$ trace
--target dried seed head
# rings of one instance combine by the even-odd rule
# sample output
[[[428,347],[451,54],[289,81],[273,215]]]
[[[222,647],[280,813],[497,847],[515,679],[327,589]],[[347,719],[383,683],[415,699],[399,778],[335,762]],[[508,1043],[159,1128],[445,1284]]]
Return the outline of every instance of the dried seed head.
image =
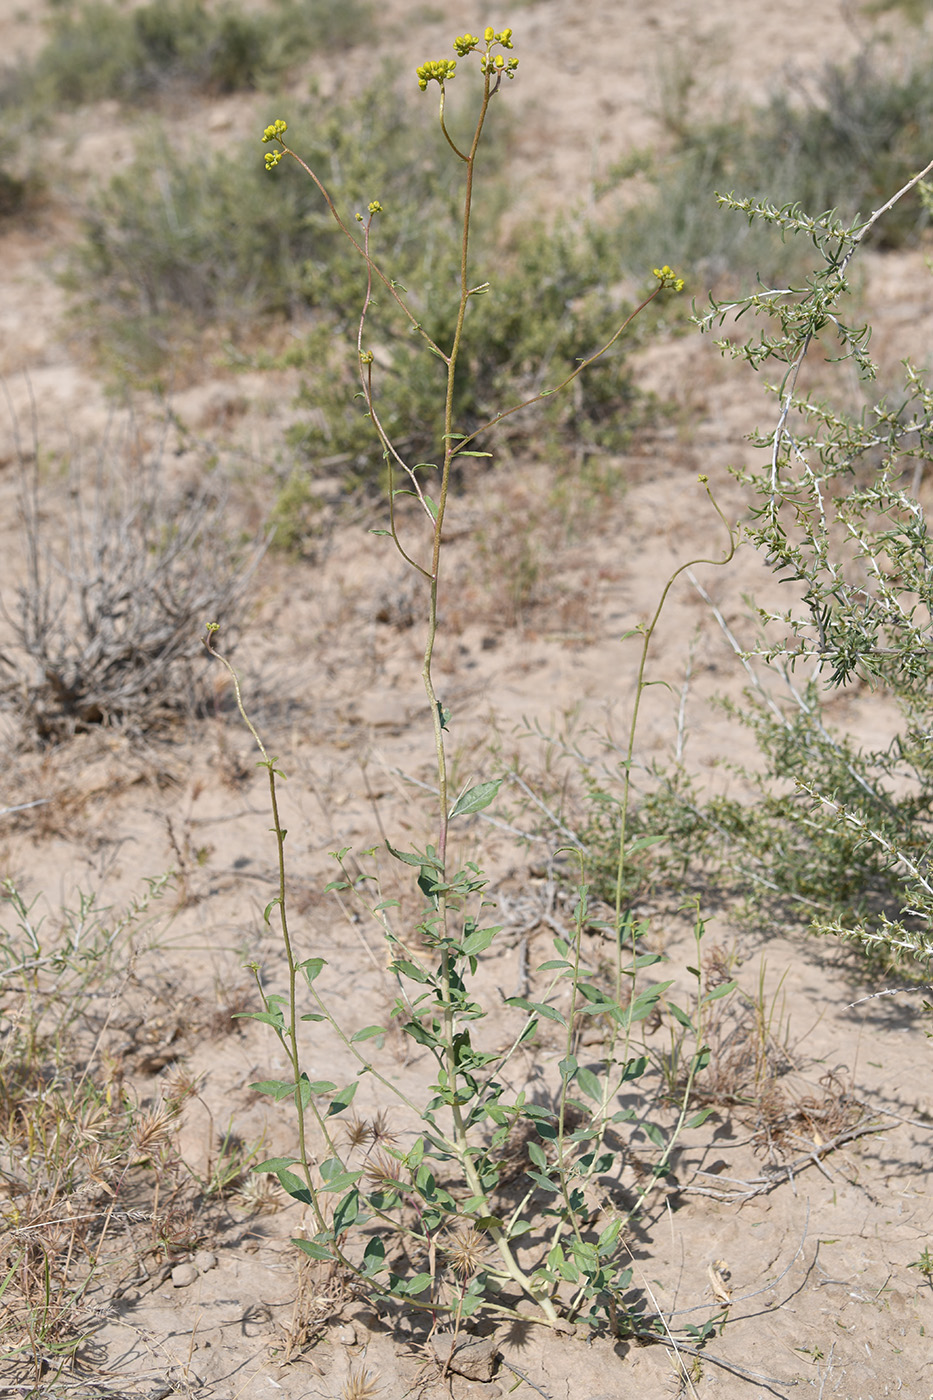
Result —
[[[470,1278],[480,1269],[487,1244],[485,1237],[471,1225],[459,1227],[456,1231],[450,1232],[441,1248],[453,1271],[463,1280]]]
[[[177,1115],[187,1100],[198,1095],[201,1087],[201,1078],[187,1069],[176,1065],[163,1081],[162,1088],[162,1095],[168,1114]]]
[[[369,1124],[367,1120],[354,1113],[343,1124],[344,1140],[349,1148],[362,1148],[370,1139],[371,1133]]]
[[[175,1128],[174,1114],[163,1110],[149,1110],[140,1116],[135,1124],[131,1140],[133,1155],[138,1158],[148,1158],[170,1144]]]
[[[401,1163],[385,1151],[378,1151],[369,1160],[365,1174],[367,1180],[377,1187],[397,1189],[402,1185],[401,1172]]]
[[[372,1142],[376,1145],[382,1143],[392,1145],[397,1141],[397,1134],[389,1126],[389,1116],[387,1110],[381,1108],[370,1122],[370,1134]]]
[[[341,1389],[341,1400],[371,1400],[378,1394],[378,1373],[360,1367],[351,1369]]]

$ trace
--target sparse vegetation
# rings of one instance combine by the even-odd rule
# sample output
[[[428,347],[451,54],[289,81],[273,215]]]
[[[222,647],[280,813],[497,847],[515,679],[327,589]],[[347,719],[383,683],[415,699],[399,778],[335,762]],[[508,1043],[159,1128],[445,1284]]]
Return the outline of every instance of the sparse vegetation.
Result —
[[[253,548],[242,560],[226,541],[221,527],[223,498],[211,490],[209,481],[189,493],[170,490],[160,450],[131,441],[107,445],[93,471],[70,465],[70,504],[61,545],[49,524],[36,462],[23,467],[21,506],[23,569],[15,600],[1,600],[12,637],[0,660],[0,703],[15,716],[24,734],[44,744],[95,726],[119,725],[149,735],[172,717],[201,711],[212,697],[206,675],[209,666],[198,637],[198,624],[206,611],[222,619],[234,646],[241,621],[246,584],[262,549]]]
[[[785,1381],[709,1355],[738,1318],[737,1261],[704,1260],[708,1285],[682,1303],[646,1269],[660,1215],[683,1246],[678,1291],[697,1249],[690,1193],[734,1206],[819,1169],[837,1206],[840,1148],[879,1128],[847,1067],[824,1055],[815,1076],[791,1030],[783,979],[742,990],[738,945],[711,945],[707,917],[752,901],[783,924],[859,939],[867,978],[892,965],[928,972],[933,904],[929,642],[933,605],[921,487],[933,442],[933,391],[909,364],[903,392],[852,410],[854,378],[872,379],[866,332],[854,324],[851,260],[869,239],[882,254],[922,240],[933,201],[925,170],[880,218],[855,217],[904,178],[932,100],[919,58],[896,72],[865,56],[736,123],[690,121],[687,68],[672,72],[668,154],[630,157],[615,175],[652,174],[659,204],[521,219],[503,200],[512,30],[457,37],[458,84],[449,58],[419,68],[420,87],[443,99],[434,141],[388,76],[271,124],[264,172],[252,147],[221,153],[151,131],[129,167],[92,197],[69,276],[78,316],[111,380],[164,387],[208,357],[305,378],[279,492],[262,506],[284,552],[271,573],[318,586],[307,543],[321,512],[315,474],[366,487],[355,500],[406,580],[364,615],[399,628],[397,656],[366,642],[347,587],[338,621],[357,660],[393,689],[421,618],[424,734],[434,770],[406,779],[404,817],[373,847],[357,810],[334,817],[312,773],[327,827],[341,832],[327,890],[316,883],[317,834],[258,730],[291,744],[294,716],[255,723],[227,657],[243,623],[254,547],[231,530],[213,457],[194,486],[151,444],[103,449],[97,468],[72,474],[40,451],[22,455],[24,564],[17,597],[6,596],[0,698],[24,758],[48,766],[72,741],[178,740],[177,716],[215,714],[230,682],[267,778],[273,837],[268,851],[216,854],[201,823],[255,818],[250,765],[217,738],[225,786],[244,810],[203,817],[197,776],[186,815],[149,811],[175,858],[176,913],[185,918],[231,883],[231,939],[253,980],[205,995],[176,979],[141,982],[139,929],[170,876],[116,913],[89,898],[45,923],[8,878],[0,934],[0,1370],[26,1395],[85,1378],[104,1300],[131,1283],[158,1287],[184,1261],[241,1211],[282,1211],[297,1250],[291,1311],[269,1319],[273,1358],[284,1367],[342,1323],[327,1392],[361,1400],[394,1389],[382,1357],[368,1365],[364,1299],[428,1342],[417,1383],[450,1385],[458,1351],[503,1319],[522,1343],[530,1322],[600,1334],[616,1365],[620,1339],[665,1343],[685,1394],[715,1365],[779,1389]],[[504,761],[482,768],[483,739],[463,736],[475,691],[450,659],[473,599],[489,588],[497,635],[468,641],[478,652],[529,621],[558,576],[552,556],[622,481],[613,458],[656,405],[633,388],[628,353],[636,332],[680,330],[681,259],[714,295],[703,329],[744,317],[728,353],[782,374],[776,427],[756,440],[766,466],[740,473],[754,509],[746,532],[786,586],[787,607],[761,609],[751,658],[722,624],[751,687],[728,711],[760,748],[741,800],[707,797],[687,764],[639,766],[637,737],[663,605],[688,564],[658,569],[657,598],[645,612],[624,598],[625,736],[552,742],[546,799],[524,785],[536,830],[513,824]],[[276,1],[283,23],[266,32],[252,13],[176,0],[169,7],[84,4],[56,15],[51,43],[30,76],[62,105],[115,97],[127,104],[255,87],[296,60],[308,37],[286,41],[311,9],[340,43],[363,10]],[[271,1034],[268,1077],[235,1086],[269,1122],[246,1138],[189,1062],[206,1039]],[[890,740],[862,744],[826,719],[826,695],[854,681],[877,687],[901,714]],[[803,393],[801,369],[820,339],[846,363],[842,406]],[[547,850],[490,885],[480,823],[491,816],[499,835]],[[271,668],[319,658],[303,614],[266,627]],[[699,565],[730,563],[737,539],[704,475],[695,497],[710,521]],[[335,934],[316,942],[329,892],[366,954],[373,994]],[[926,1287],[933,1265],[920,1236],[899,1259]],[[260,930],[240,875],[266,883],[275,868]],[[516,461],[531,449],[563,460],[522,478]],[[797,199],[831,204],[842,191],[845,215],[806,214]],[[478,64],[482,91],[475,126],[462,113]],[[337,720],[342,747],[359,721],[355,698]],[[498,458],[473,496],[469,477],[492,450]],[[739,292],[750,259],[762,273],[754,295]],[[927,1108],[906,1111],[889,1119],[919,1130]],[[787,1269],[806,1266],[806,1228]],[[625,577],[593,569],[587,589]],[[95,73],[86,46],[107,41]],[[409,700],[398,729],[416,729]]]
[[[318,48],[354,45],[371,26],[371,10],[364,0],[344,0],[337,6],[325,0],[274,0],[269,10],[257,11],[229,3],[210,7],[197,0],[156,0],[128,10],[99,0],[85,0],[76,8],[62,8],[52,15],[50,36],[33,67],[7,80],[19,99],[52,110],[113,98],[130,103],[148,102],[180,89],[219,94],[254,88]]]

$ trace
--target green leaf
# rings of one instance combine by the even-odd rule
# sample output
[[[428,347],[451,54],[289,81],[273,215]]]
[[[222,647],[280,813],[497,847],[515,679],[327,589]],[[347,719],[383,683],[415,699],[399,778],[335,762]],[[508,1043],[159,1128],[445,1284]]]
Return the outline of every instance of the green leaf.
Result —
[[[267,1094],[273,1097],[277,1102],[294,1095],[296,1087],[294,1083],[287,1083],[283,1081],[266,1080],[252,1083],[248,1086],[258,1093]]]
[[[582,1091],[589,1098],[595,1101],[600,1101],[602,1094],[600,1080],[592,1071],[580,1065],[576,1073],[576,1081]]]
[[[279,1009],[272,1011],[264,1011],[248,1013],[241,1013],[241,1019],[254,1019],[262,1023],[269,1024],[280,1029],[284,1028],[284,1013]]]
[[[540,972],[570,968],[572,964],[562,959],[551,959],[539,965],[537,970]]]
[[[588,1242],[575,1239],[571,1243],[572,1254],[580,1269],[586,1274],[590,1274],[598,1268],[598,1254],[595,1246]]]
[[[354,1033],[350,1038],[351,1043],[361,1042],[377,1036],[384,1036],[386,1033],[383,1027],[375,1025],[370,1025]]]
[[[283,1168],[274,1173],[283,1189],[293,1198],[306,1205],[313,1205],[313,1196],[304,1180],[290,1171]]]
[[[597,1249],[600,1254],[609,1253],[614,1247],[621,1231],[622,1223],[620,1219],[615,1219],[602,1231],[597,1242]]]
[[[465,937],[461,946],[463,955],[468,957],[472,957],[486,950],[491,945],[496,935],[501,931],[502,925],[475,930]]]
[[[428,867],[443,873],[443,865],[431,849],[423,855],[399,851],[386,842],[386,847],[393,856],[406,864],[417,867]]]
[[[416,1296],[424,1291],[432,1282],[432,1275],[428,1273],[420,1273],[407,1280],[397,1275],[389,1273],[388,1290],[395,1296]]]
[[[528,1011],[532,1011],[545,1018],[556,1022],[562,1026],[566,1026],[566,1018],[554,1008],[542,1003],[532,1003],[528,999],[516,996],[505,999],[507,1005],[514,1006]]]
[[[483,809],[492,803],[498,794],[503,779],[497,779],[470,788],[458,798],[449,814],[450,820],[459,815],[475,813]]]
[[[308,1240],[297,1238],[292,1238],[291,1243],[309,1257],[315,1260],[322,1261],[333,1261],[333,1253],[320,1245]]]
[[[552,1123],[556,1121],[556,1116],[553,1110],[542,1105],[531,1103],[526,1103],[522,1110],[522,1116],[537,1122],[541,1122]]]
[[[639,970],[665,960],[665,954],[653,952],[651,953],[640,953],[636,955],[631,966],[633,970]]]
[[[679,1007],[673,1003],[669,1003],[668,1009],[670,1013],[677,1022],[692,1032],[695,1032],[695,1028],[689,1016]]]
[[[369,1240],[364,1251],[362,1271],[365,1276],[371,1277],[380,1271],[384,1267],[385,1253],[385,1244],[378,1236]]]
[[[709,1003],[728,995],[735,990],[738,985],[737,980],[733,980],[718,985],[705,995],[704,1002]]]
[[[326,964],[326,959],[319,958],[310,958],[297,965],[299,970],[303,971],[306,977],[308,984],[311,985]]]
[[[333,1231],[338,1236],[356,1222],[360,1213],[360,1202],[359,1193],[354,1186],[334,1209],[333,1218]],[[334,1189],[332,1185],[327,1189]]]
[[[328,1107],[326,1117],[334,1116],[346,1110],[352,1101],[359,1086],[360,1081],[356,1080],[336,1093]]]
[[[659,1148],[664,1148],[666,1144],[663,1131],[655,1124],[648,1122],[642,1122],[641,1128],[652,1143]]]
[[[609,1007],[613,1007],[616,1005],[608,999],[606,993],[600,989],[588,983],[578,982],[578,990],[588,1002],[595,1004],[600,1008]]]
[[[708,1107],[701,1110],[692,1117],[684,1126],[689,1129],[702,1125],[713,1112],[713,1107]]]
[[[568,1081],[574,1077],[578,1067],[578,1062],[573,1055],[559,1061],[558,1067],[562,1079]]]
[[[326,1193],[345,1190],[349,1187],[354,1187],[364,1174],[361,1170],[357,1172],[343,1172],[335,1176],[320,1187],[321,1192]]]
[[[671,980],[647,989],[634,998],[626,1010],[624,1018],[626,1023],[636,1022],[645,1018],[651,1014],[660,998],[672,984]]]
[[[527,1170],[525,1174],[537,1185],[543,1190],[551,1194],[555,1193],[560,1189],[559,1184],[548,1177],[539,1172]]]
[[[642,836],[635,839],[630,843],[626,843],[626,853],[633,853],[652,846],[666,839],[664,835],[656,835],[652,836]]]
[[[429,982],[429,975],[416,965],[408,961],[401,960],[397,960],[392,963],[392,971],[397,974],[403,974],[412,980],[422,984]]]
[[[274,1174],[283,1169],[287,1169],[296,1163],[299,1159],[292,1157],[278,1157],[276,1158],[268,1159],[256,1165],[251,1169],[252,1173],[260,1174],[265,1173]]]
[[[266,905],[263,912],[263,920],[268,926],[270,923],[272,910],[281,903],[281,899],[277,896]]]
[[[641,1077],[647,1069],[648,1061],[646,1056],[639,1056],[630,1059],[627,1061],[623,1071],[621,1082],[624,1083]]]
[[[544,1151],[540,1144],[533,1141],[529,1141],[527,1149],[530,1160],[538,1167],[544,1171],[547,1167],[547,1159]]]

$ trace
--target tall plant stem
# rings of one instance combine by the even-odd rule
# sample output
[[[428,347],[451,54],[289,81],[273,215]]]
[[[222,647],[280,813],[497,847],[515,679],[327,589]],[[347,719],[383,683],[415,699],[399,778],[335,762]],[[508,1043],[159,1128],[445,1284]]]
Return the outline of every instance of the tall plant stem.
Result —
[[[614,924],[617,944],[616,955],[615,992],[617,1003],[621,1003],[623,970],[622,955],[622,910],[627,851],[627,826],[631,795],[631,776],[641,704],[647,683],[645,675],[652,641],[671,589],[681,574],[701,563],[722,567],[729,563],[735,555],[736,536],[711,491],[705,477],[700,477],[712,505],[727,532],[729,546],[719,559],[703,558],[685,562],[672,572],[664,586],[655,610],[649,622],[635,629],[642,637],[634,697],[623,764],[623,788],[621,806],[614,903]],[[617,1042],[618,1031],[614,1031],[609,1053],[611,1057]],[[626,1046],[632,1028],[627,1024],[625,1030]],[[635,936],[633,924],[632,942],[634,946]]]

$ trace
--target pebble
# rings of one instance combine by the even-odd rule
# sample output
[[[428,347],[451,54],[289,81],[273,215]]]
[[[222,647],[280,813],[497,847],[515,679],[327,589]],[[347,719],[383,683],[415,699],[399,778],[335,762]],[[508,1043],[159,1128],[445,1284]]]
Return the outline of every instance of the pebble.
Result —
[[[468,1336],[457,1341],[449,1334],[440,1334],[434,1336],[432,1344],[437,1360],[453,1372],[468,1379],[486,1382],[491,1380],[495,1370],[498,1352],[495,1340],[474,1338]]]
[[[349,1347],[353,1346],[357,1344],[357,1333],[355,1328],[350,1322],[342,1325],[337,1329],[336,1336],[338,1342],[344,1346]]]
[[[205,1250],[196,1252],[194,1259],[194,1263],[200,1273],[205,1273],[217,1267],[218,1259],[215,1253]]]
[[[197,1267],[192,1263],[182,1263],[177,1265],[172,1269],[171,1278],[173,1286],[177,1288],[189,1286],[196,1281],[199,1275]]]

